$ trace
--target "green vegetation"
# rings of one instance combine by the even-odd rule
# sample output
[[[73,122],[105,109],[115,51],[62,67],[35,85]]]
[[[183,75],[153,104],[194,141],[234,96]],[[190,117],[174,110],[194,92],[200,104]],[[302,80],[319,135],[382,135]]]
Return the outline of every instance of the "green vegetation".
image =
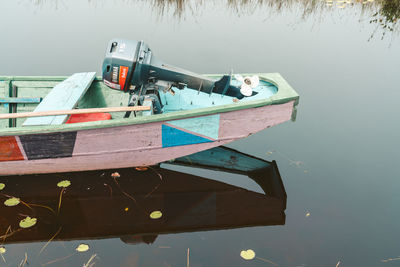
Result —
[[[201,13],[201,6],[206,5],[214,5],[222,3],[226,6],[227,10],[238,16],[245,16],[260,11],[266,14],[267,16],[280,13],[286,10],[297,11],[304,20],[312,15],[321,17],[330,12],[350,8],[358,8],[360,11],[360,22],[368,22],[377,26],[371,36],[372,39],[378,30],[382,31],[382,39],[387,32],[398,32],[399,28],[400,8],[400,0],[287,0],[283,1],[279,0],[225,0],[224,2],[217,0],[212,1],[198,0],[147,0],[144,5],[149,5],[159,18],[163,18],[171,16],[179,20],[183,19],[187,16],[192,16]],[[31,0],[34,5],[40,8],[44,6],[51,5],[57,9],[66,4],[55,0]],[[140,0],[119,0],[125,4],[140,4],[144,2]],[[102,0],[88,0],[92,5],[96,6]]]
[[[365,16],[369,22],[378,25],[372,34],[370,39],[375,35],[378,30],[382,30],[382,40],[387,32],[398,32],[399,28],[400,12],[400,0],[309,0],[288,0],[284,1],[278,0],[225,0],[228,10],[239,16],[249,15],[258,10],[265,11],[267,15],[278,14],[286,10],[293,10],[300,11],[301,18],[305,19],[312,15],[322,16],[327,12],[331,12],[337,9],[353,8],[357,8],[361,11],[360,22],[365,21]],[[152,5],[160,16],[167,16],[167,14],[172,14],[180,19],[185,16],[185,14],[189,9],[193,15],[205,1],[202,0],[153,0]]]
[[[400,0],[381,0],[378,5],[378,9],[369,23],[373,23],[377,24],[377,29],[380,28],[383,30],[382,39],[383,39],[387,31],[392,32],[399,30],[400,8]],[[374,32],[371,37],[372,38],[375,32]]]

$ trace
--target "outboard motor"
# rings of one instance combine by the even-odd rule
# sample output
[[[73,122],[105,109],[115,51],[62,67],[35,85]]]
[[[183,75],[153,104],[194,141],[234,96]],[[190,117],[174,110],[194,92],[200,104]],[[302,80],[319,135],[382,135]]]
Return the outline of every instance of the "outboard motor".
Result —
[[[149,46],[142,41],[136,41],[121,39],[114,39],[109,42],[106,53],[106,56],[103,62],[103,81],[110,88],[127,92],[133,90],[137,92],[150,85],[157,88],[161,87],[165,90],[170,90],[172,86],[181,89],[187,88],[211,94],[212,93],[234,96],[240,99],[244,97],[240,92],[239,88],[230,85],[231,75],[226,75],[217,81],[206,77],[180,68],[174,67],[155,58]]]

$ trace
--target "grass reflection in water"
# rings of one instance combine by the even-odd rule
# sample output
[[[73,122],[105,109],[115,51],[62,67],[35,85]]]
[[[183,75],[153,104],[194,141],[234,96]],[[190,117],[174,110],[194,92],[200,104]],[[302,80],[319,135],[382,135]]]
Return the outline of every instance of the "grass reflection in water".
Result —
[[[399,31],[400,5],[400,0],[296,0],[288,0],[284,1],[276,0],[225,0],[222,4],[227,8],[223,11],[228,11],[238,16],[247,16],[259,11],[271,16],[288,10],[295,11],[299,11],[303,20],[313,15],[323,16],[330,12],[351,8],[360,10],[360,22],[365,22],[377,25],[370,39],[379,31],[382,31],[382,40],[388,32],[394,33]],[[121,3],[128,6],[135,7],[139,4],[143,6],[149,6],[159,19],[169,17],[173,17],[178,20],[183,20],[187,17],[197,15],[202,12],[201,8],[208,5],[221,5],[221,1],[187,0],[150,0],[146,1],[138,0],[120,0],[113,4]],[[55,0],[31,0],[31,3],[37,7],[51,6],[57,9],[64,8],[67,4],[61,1]],[[88,0],[89,3],[97,9],[107,2],[102,0]]]

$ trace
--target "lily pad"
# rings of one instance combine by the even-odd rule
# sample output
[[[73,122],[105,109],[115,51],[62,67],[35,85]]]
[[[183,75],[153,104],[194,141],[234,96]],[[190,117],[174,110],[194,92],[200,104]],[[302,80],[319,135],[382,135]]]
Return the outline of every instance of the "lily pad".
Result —
[[[85,252],[89,250],[89,245],[83,243],[79,245],[76,249],[76,251],[81,252]]]
[[[68,180],[62,180],[64,181],[60,181],[57,185],[58,187],[62,187],[65,188],[71,185],[71,182]]]
[[[6,252],[6,248],[4,246],[0,246],[0,254],[4,254]]]
[[[119,178],[120,176],[121,175],[117,172],[115,172],[111,174],[111,177],[114,178]]]
[[[37,221],[37,218],[32,218],[28,216],[24,219],[20,221],[19,226],[22,228],[29,228],[35,225]]]
[[[243,250],[240,252],[240,256],[244,259],[247,260],[251,260],[255,258],[255,252],[251,249],[247,249],[249,250]]]
[[[5,188],[5,184],[4,183],[0,183],[0,190],[3,190]]]
[[[150,214],[150,218],[153,219],[158,219],[162,217],[162,212],[160,211],[154,211]]]
[[[18,205],[20,203],[20,199],[15,197],[12,197],[8,199],[3,203],[7,206],[9,206],[9,207]]]

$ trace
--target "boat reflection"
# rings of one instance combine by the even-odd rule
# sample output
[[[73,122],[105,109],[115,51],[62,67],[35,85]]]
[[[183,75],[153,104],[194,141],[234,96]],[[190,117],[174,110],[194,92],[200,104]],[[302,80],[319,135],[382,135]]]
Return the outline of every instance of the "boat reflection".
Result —
[[[218,147],[153,167],[141,169],[122,169],[117,171],[95,171],[76,173],[0,177],[0,183],[4,183],[5,187],[0,193],[2,203],[9,197],[18,197],[21,201],[17,206],[9,207],[4,205],[0,205],[0,231],[5,234],[5,244],[24,242],[48,241],[52,237],[56,240],[97,239],[119,237],[126,243],[134,244],[139,242],[152,243],[159,234],[223,229],[256,226],[285,225],[286,193],[276,163],[255,158],[227,148]],[[33,227],[24,229],[19,227],[19,221],[27,216],[38,219]],[[71,181],[71,185],[64,189],[57,187],[57,183],[63,180]],[[163,215],[157,219],[151,219],[152,211],[160,211]]]

